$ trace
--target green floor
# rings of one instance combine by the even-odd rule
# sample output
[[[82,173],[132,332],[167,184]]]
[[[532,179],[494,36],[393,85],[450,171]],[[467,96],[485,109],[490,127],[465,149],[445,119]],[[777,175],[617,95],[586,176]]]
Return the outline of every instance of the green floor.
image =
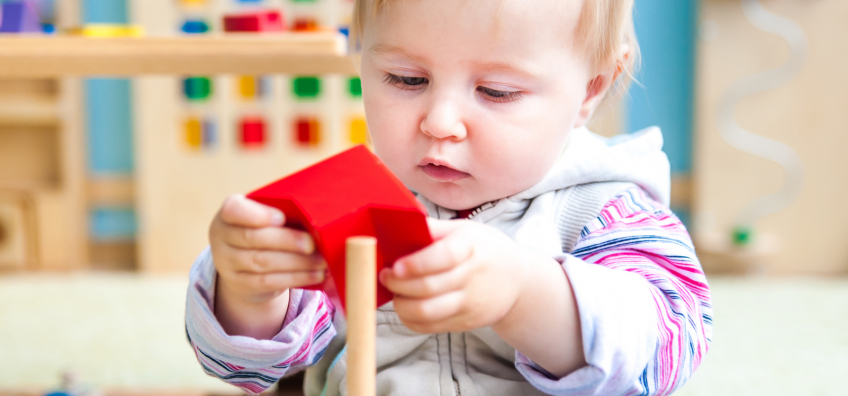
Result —
[[[82,381],[99,387],[131,389],[192,389],[233,392],[235,388],[206,376],[201,369],[187,343],[184,328],[184,306],[187,281],[179,278],[146,277],[127,275],[104,274],[100,275],[43,276],[0,277],[0,389],[44,388],[56,387],[61,371],[70,369],[77,373]]]
[[[715,311],[715,326],[712,347],[701,367],[677,395],[848,395],[844,379],[848,372],[848,279],[767,279],[717,278],[710,279]]]
[[[186,343],[183,325],[185,279],[102,274],[61,276],[0,276],[0,389],[44,389],[56,386],[60,371],[73,369],[87,382],[101,387],[131,389],[189,389],[231,393],[234,389],[204,375]],[[848,371],[848,279],[749,279],[713,277],[711,281],[715,308],[715,330],[712,348],[700,369],[677,395],[848,395],[842,378]]]

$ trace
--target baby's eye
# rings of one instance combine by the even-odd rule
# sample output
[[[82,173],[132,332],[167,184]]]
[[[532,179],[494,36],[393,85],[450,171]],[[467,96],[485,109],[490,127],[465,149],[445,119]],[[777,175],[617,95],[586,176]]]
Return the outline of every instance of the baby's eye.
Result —
[[[490,100],[496,102],[501,103],[514,101],[520,99],[522,93],[518,91],[503,91],[497,90],[482,86],[477,87],[477,91],[481,93],[485,96]]]
[[[400,76],[388,73],[387,72],[384,82],[388,84],[393,85],[401,89],[409,90],[413,90],[418,89],[423,85],[428,84],[428,79],[424,77],[416,77]]]

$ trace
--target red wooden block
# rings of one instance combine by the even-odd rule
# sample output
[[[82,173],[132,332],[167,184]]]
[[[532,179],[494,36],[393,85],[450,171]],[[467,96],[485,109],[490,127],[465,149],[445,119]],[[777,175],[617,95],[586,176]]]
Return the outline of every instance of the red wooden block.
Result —
[[[295,141],[302,146],[314,146],[320,144],[320,123],[318,119],[311,117],[299,117],[295,122],[294,128],[295,130]]]
[[[241,122],[240,126],[241,132],[241,143],[247,147],[261,147],[265,142],[265,123],[262,118],[246,117]]]
[[[312,18],[300,17],[302,18],[296,18],[293,24],[293,29],[291,30],[298,31],[314,31],[318,30],[318,25],[316,20]]]
[[[285,30],[282,14],[276,10],[268,10],[255,12],[226,15],[224,17],[224,32],[280,32]]]
[[[345,241],[347,237],[361,235],[377,237],[377,273],[384,267],[389,267],[399,258],[429,245],[432,241],[426,222],[426,210],[407,188],[365,146],[359,145],[333,157],[252,192],[247,197],[281,210],[286,214],[286,226],[308,231],[314,239],[318,250],[328,262],[331,275],[324,284],[309,288],[325,291],[336,304],[343,309],[345,292]],[[378,307],[391,300],[392,294],[378,282],[377,301]]]

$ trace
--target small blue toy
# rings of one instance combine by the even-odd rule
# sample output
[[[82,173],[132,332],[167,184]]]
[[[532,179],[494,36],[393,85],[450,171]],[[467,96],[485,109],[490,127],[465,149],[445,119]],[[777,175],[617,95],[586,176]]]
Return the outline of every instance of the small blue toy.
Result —
[[[200,20],[186,20],[180,29],[185,33],[192,34],[198,34],[207,33],[210,31],[210,27],[206,21]]]
[[[76,374],[71,371],[66,371],[61,374],[61,385],[60,390],[55,391],[45,394],[45,396],[104,396],[99,392],[89,387],[80,385]]]

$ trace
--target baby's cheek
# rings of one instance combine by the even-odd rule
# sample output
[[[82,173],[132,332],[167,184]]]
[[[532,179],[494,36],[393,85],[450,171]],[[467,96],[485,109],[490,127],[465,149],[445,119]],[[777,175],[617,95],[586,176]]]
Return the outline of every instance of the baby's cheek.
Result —
[[[541,178],[534,165],[536,158],[533,156],[525,157],[517,154],[514,147],[511,149],[505,149],[498,155],[493,156],[487,160],[487,164],[484,168],[486,182],[484,187],[499,198],[508,197],[524,190],[537,183]]]
[[[379,145],[375,140],[374,148],[377,155],[392,172],[406,187],[417,191],[414,175],[414,166],[411,159],[413,156],[409,154],[404,154],[403,150],[394,149],[401,144],[382,141]]]

